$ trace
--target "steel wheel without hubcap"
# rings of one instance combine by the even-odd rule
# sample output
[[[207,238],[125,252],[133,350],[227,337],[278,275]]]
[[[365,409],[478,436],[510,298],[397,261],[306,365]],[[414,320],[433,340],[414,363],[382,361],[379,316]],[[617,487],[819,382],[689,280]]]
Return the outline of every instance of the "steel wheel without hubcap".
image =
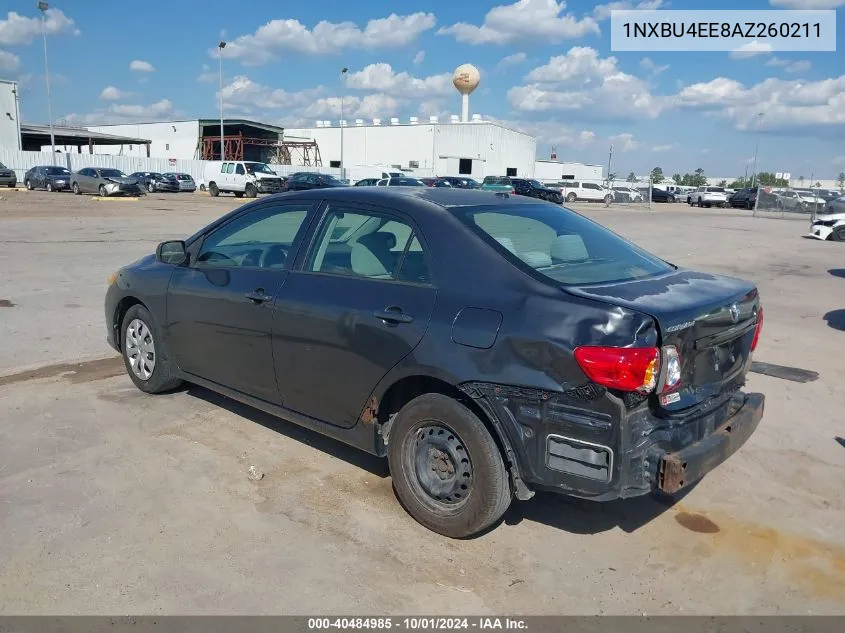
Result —
[[[455,509],[466,503],[471,493],[473,478],[472,464],[463,443],[455,432],[440,424],[432,423],[421,427],[416,432],[415,442],[409,443],[406,458],[412,463],[415,474],[417,493],[425,496],[425,502],[444,506],[450,509]]]
[[[155,345],[151,329],[141,320],[136,318],[131,321],[126,329],[125,353],[133,373],[140,379],[144,381],[149,380],[155,369],[156,360]]]

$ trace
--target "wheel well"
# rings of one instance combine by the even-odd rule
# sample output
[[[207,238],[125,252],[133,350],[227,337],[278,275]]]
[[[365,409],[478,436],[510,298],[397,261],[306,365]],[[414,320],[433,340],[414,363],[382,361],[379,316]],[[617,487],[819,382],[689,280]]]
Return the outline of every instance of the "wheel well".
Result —
[[[429,376],[415,375],[403,378],[392,385],[385,393],[378,404],[376,418],[379,425],[384,425],[406,404],[415,398],[428,393],[438,393],[456,400],[472,411],[482,422],[487,428],[497,445],[504,461],[507,466],[509,461],[500,436],[486,412],[471,398],[451,384],[443,380]]]
[[[121,343],[120,336],[118,331],[125,315],[132,306],[139,305],[146,307],[141,301],[132,296],[121,299],[117,305],[113,317],[112,326],[117,335],[115,337],[115,342],[119,350],[121,347]]]

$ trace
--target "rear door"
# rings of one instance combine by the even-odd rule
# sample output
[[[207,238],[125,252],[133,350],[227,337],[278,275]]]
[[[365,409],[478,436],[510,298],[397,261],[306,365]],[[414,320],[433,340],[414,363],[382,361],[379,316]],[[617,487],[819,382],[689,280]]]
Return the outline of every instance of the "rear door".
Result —
[[[426,332],[437,292],[429,273],[429,253],[412,220],[406,215],[380,207],[334,202],[324,208],[322,220],[309,249],[290,273],[277,299],[273,331],[273,341],[279,387],[285,407],[323,421],[347,428],[355,425],[369,395],[383,376],[415,348]]]

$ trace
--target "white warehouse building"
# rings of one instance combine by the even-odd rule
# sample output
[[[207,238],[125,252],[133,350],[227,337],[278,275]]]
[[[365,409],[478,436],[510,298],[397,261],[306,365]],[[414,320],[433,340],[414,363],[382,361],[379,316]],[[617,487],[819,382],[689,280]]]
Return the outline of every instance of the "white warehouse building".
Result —
[[[20,126],[17,87],[16,82],[0,79],[0,148],[8,150],[21,150],[20,139],[21,130]]]
[[[537,160],[535,164],[534,174],[534,178],[542,182],[553,183],[567,180],[582,181],[590,181],[599,182],[603,180],[604,169],[603,165],[588,164],[553,160]]]
[[[324,166],[341,167],[341,135],[343,139],[343,165],[347,168],[364,165],[390,165],[409,172],[418,177],[467,175],[477,179],[490,175],[521,177],[534,177],[537,141],[533,136],[475,117],[469,122],[452,121],[448,123],[439,122],[435,116],[422,123],[415,116],[404,122],[394,118],[384,122],[379,119],[366,122],[360,119],[350,122],[319,121],[314,128],[285,129],[284,141],[303,140],[317,141]]]

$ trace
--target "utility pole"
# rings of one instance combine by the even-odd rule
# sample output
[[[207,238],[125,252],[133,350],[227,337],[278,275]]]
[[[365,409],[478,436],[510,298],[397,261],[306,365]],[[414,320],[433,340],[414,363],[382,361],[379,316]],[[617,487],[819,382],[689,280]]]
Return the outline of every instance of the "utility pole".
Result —
[[[611,144],[609,151],[608,165],[607,172],[607,176],[606,181],[609,188],[610,186],[610,179],[612,162],[613,150],[613,145]]]
[[[42,23],[42,32],[44,47],[45,71],[45,76],[47,96],[48,113],[52,152],[55,155],[55,140],[51,104],[51,96],[49,76],[47,47],[46,30],[46,12],[49,8],[48,2],[38,1],[37,8],[41,11]]]
[[[226,42],[221,40],[218,45],[219,50],[220,86],[220,140],[221,146],[220,153],[221,161],[225,161],[225,147],[224,124],[224,111],[223,88],[223,77],[222,64],[223,50],[226,46]]]
[[[756,186],[757,180],[757,161],[759,145],[759,133],[762,120],[764,113],[758,113],[755,117],[757,120],[757,133],[756,137],[754,158],[752,178],[753,178],[752,187]]]
[[[345,79],[348,72],[348,67],[342,67],[340,75],[341,86],[340,107],[340,119],[339,123],[340,127],[340,157],[341,179],[345,178],[344,147],[344,106]]]

